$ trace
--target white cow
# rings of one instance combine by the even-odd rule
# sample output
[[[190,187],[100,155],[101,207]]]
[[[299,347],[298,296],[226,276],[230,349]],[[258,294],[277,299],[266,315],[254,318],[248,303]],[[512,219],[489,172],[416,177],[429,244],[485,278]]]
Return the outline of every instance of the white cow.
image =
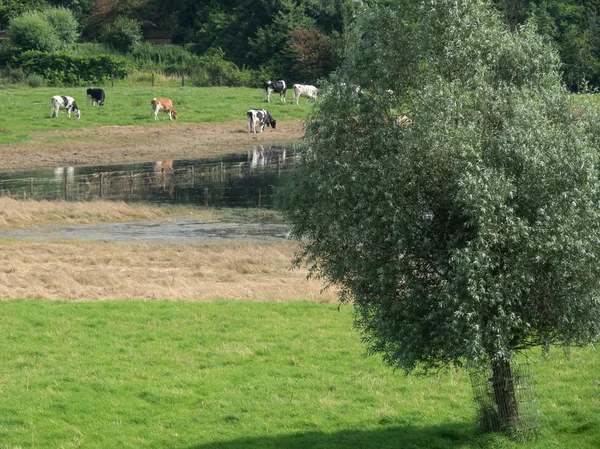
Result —
[[[51,103],[51,112],[50,117],[58,117],[59,109],[65,109],[69,118],[70,118],[72,110],[77,119],[80,119],[81,115],[80,111],[78,107],[74,98],[67,96],[57,96],[52,96]]]
[[[309,99],[316,100],[319,90],[318,88],[312,85],[294,84],[293,86],[294,94],[294,98],[292,98],[296,100],[297,106],[301,96],[307,97]]]

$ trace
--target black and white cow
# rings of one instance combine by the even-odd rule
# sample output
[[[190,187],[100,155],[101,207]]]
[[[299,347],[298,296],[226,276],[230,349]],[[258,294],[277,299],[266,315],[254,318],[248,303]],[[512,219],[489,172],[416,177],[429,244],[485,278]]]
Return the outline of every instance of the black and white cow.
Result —
[[[80,119],[81,115],[80,111],[78,107],[74,98],[67,96],[57,96],[52,96],[51,103],[51,112],[50,117],[56,116],[57,118],[60,109],[65,109],[69,118],[72,110],[76,118]]]
[[[286,94],[287,88],[286,84],[284,80],[272,81],[268,80],[263,83],[264,92],[267,96],[267,100],[270,104],[270,96],[271,92],[275,92],[280,94],[280,100],[285,103],[286,101]],[[264,94],[263,97],[264,99]]]
[[[105,92],[100,88],[88,88],[87,91],[87,104],[91,98],[92,102],[92,106],[93,108],[95,102],[98,106],[102,106],[104,105],[105,97]]]
[[[263,109],[251,109],[247,112],[248,122],[248,133],[253,133],[251,132],[257,133],[257,128],[259,128],[262,134],[265,125],[272,127],[274,130],[276,127],[276,120],[271,116],[267,110]]]

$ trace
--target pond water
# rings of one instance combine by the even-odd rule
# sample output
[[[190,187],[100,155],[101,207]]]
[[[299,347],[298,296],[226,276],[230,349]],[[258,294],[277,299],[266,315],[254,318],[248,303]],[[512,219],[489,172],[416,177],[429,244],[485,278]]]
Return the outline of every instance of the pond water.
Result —
[[[0,173],[0,195],[10,196],[14,198],[32,198],[38,200],[48,200],[87,201],[100,199],[172,204],[191,204],[208,207],[253,207],[272,208],[274,190],[285,183],[287,174],[294,168],[295,160],[293,148],[258,145],[245,152],[228,154],[221,157],[192,160],[170,160],[135,164],[86,167],[62,167],[41,170]]]
[[[76,240],[80,241],[123,242],[163,243],[178,244],[187,244],[213,242],[228,240],[243,240],[258,243],[269,243],[286,239],[289,231],[289,226],[278,222],[271,222],[263,220],[256,222],[249,220],[240,221],[235,219],[216,222],[201,222],[197,220],[186,218],[169,218],[144,221],[139,221],[119,223],[101,223],[70,225],[59,225],[55,224],[30,227],[25,229],[0,230],[0,238],[34,241],[38,242]]]

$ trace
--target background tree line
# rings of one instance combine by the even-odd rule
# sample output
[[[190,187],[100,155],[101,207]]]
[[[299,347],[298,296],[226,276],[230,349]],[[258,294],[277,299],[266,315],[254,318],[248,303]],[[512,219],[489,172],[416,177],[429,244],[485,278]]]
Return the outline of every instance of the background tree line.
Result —
[[[351,0],[211,0],[200,2],[184,0],[4,0],[0,5],[0,29],[7,29],[13,19],[29,11],[41,11],[51,6],[68,8],[73,13],[83,40],[98,40],[109,33],[111,26],[125,19],[138,23],[140,32],[148,33],[154,30],[170,30],[174,42],[197,56],[217,56],[241,69],[258,70],[267,77],[292,78],[294,82],[315,82],[339,66],[343,58],[344,38],[347,28],[360,4]],[[553,41],[560,54],[566,83],[571,90],[579,90],[586,81],[596,88],[600,82],[600,27],[598,18],[599,0],[492,0],[512,29],[529,20],[534,21],[539,31]],[[366,4],[397,5],[410,10],[416,2],[409,0],[365,0]],[[124,54],[131,48],[116,48]]]

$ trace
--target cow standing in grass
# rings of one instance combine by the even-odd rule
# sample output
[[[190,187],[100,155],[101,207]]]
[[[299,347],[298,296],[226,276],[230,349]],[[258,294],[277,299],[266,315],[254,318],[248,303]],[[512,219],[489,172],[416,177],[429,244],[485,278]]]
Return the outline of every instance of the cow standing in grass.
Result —
[[[104,105],[105,97],[105,92],[100,88],[88,88],[86,94],[87,92],[87,102],[89,103],[90,98],[92,101],[92,107],[94,107],[94,103],[95,103],[99,106],[103,106]]]
[[[57,117],[60,109],[65,109],[69,118],[71,117],[71,112],[73,112],[76,118],[80,119],[81,115],[80,111],[78,107],[74,98],[67,96],[57,96],[52,96],[51,103],[51,111],[50,118]]]
[[[284,104],[286,101],[286,94],[287,88],[286,84],[284,80],[272,81],[264,81],[263,85],[264,91],[266,95],[268,101],[270,104],[270,95],[273,91],[280,94],[280,99]]]
[[[319,90],[318,88],[312,85],[294,84],[293,86],[294,96],[297,106],[299,103],[299,98],[303,96],[309,99],[316,101]]]
[[[154,98],[151,102],[155,120],[158,120],[158,112],[162,110],[169,115],[169,119],[172,120],[177,119],[177,113],[173,107],[171,100],[167,98]]]

